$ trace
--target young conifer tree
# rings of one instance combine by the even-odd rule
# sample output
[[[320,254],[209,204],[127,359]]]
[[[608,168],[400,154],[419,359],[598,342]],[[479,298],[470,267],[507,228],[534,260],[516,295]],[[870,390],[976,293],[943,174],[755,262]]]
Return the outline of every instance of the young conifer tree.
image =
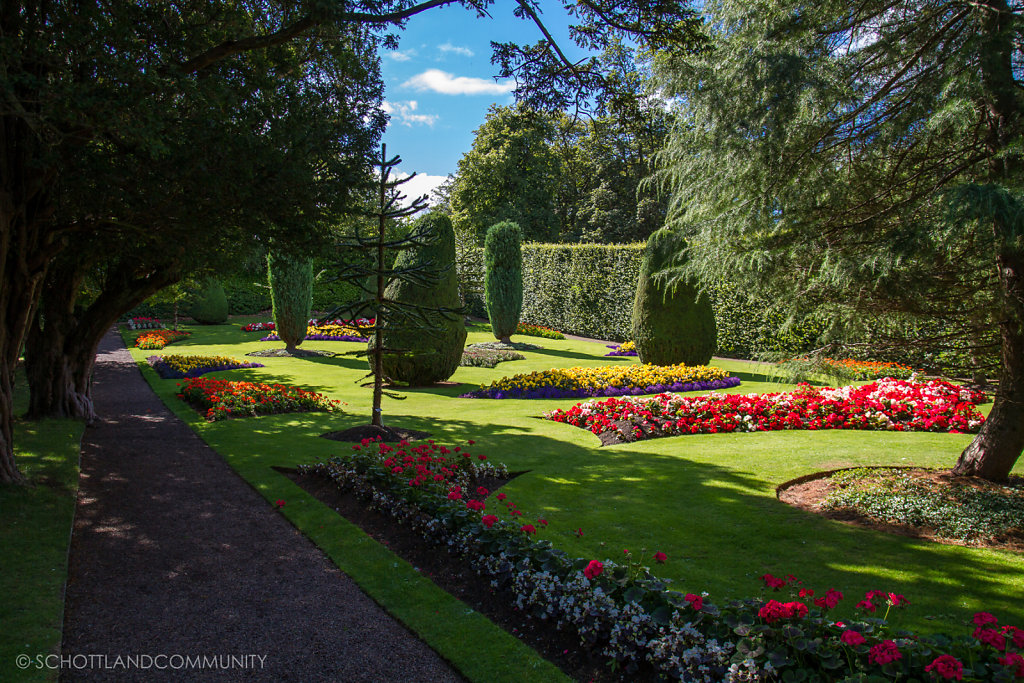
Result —
[[[401,194],[398,188],[413,178],[396,179],[391,177],[392,170],[402,162],[399,156],[387,159],[386,146],[382,144],[380,160],[375,164],[379,169],[376,205],[367,215],[374,219],[374,228],[368,231],[356,225],[353,235],[338,244],[341,249],[356,255],[337,266],[337,278],[357,286],[362,294],[359,298],[342,303],[326,314],[329,317],[342,310],[356,317],[356,325],[372,335],[367,352],[373,391],[371,425],[383,440],[396,440],[401,434],[384,425],[382,413],[383,395],[397,399],[404,398],[392,392],[386,392],[383,387],[386,380],[385,356],[406,353],[408,349],[388,348],[385,344],[385,328],[420,329],[426,336],[443,321],[457,319],[461,321],[462,311],[457,306],[449,307],[437,303],[427,304],[399,300],[389,293],[389,283],[402,282],[425,289],[438,283],[452,265],[442,266],[430,260],[397,259],[396,255],[409,249],[421,249],[439,239],[434,231],[435,221],[417,221],[406,235],[396,237],[391,229],[394,223],[405,220],[427,208],[425,196],[415,198],[408,206],[402,206],[406,196]],[[359,322],[360,318],[371,322]]]
[[[484,295],[487,312],[495,338],[504,343],[510,343],[510,338],[518,326],[522,305],[523,292],[521,243],[522,239],[521,229],[515,222],[505,221],[491,226],[486,235],[484,247],[485,267]]]
[[[270,286],[273,316],[276,331],[281,340],[285,342],[287,352],[293,354],[305,338],[311,311],[313,276],[311,261],[271,249],[267,254],[268,280]]]

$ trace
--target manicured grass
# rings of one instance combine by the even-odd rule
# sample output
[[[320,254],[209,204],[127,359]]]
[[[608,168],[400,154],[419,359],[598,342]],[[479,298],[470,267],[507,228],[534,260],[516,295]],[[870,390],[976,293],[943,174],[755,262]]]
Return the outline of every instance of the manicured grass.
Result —
[[[655,570],[683,591],[709,593],[712,601],[758,594],[762,573],[795,574],[813,589],[837,588],[847,595],[836,617],[850,616],[853,604],[870,588],[902,593],[912,601],[911,609],[897,615],[903,627],[961,635],[974,611],[991,611],[1004,623],[1024,624],[1024,558],[1019,553],[942,545],[860,529],[791,508],[775,499],[775,487],[793,478],[816,471],[854,465],[950,466],[971,435],[835,431],[694,435],[601,447],[597,437],[581,429],[540,419],[542,411],[572,406],[572,399],[516,400],[459,399],[456,395],[505,375],[559,367],[636,363],[635,357],[604,357],[605,346],[586,342],[529,338],[544,348],[492,369],[461,367],[451,379],[460,385],[408,390],[404,401],[384,400],[385,423],[430,432],[438,442],[456,444],[475,439],[474,450],[525,473],[502,489],[530,518],[545,517],[552,525],[541,534],[571,554],[592,559],[621,558],[623,549],[666,552],[670,561]],[[220,373],[216,376],[287,383],[322,392],[347,402],[346,415],[287,415],[207,424],[174,397],[175,381],[158,379],[147,366],[142,369],[159,394],[269,500],[301,497],[303,510],[318,505],[269,467],[296,465],[346,451],[349,446],[316,438],[322,433],[368,422],[370,391],[357,385],[366,368],[363,358],[303,358],[264,358],[267,368]],[[238,327],[248,320],[210,328],[193,327],[194,336],[176,344],[176,353],[240,354],[281,344],[257,341]],[[355,554],[337,537],[339,526],[310,521],[289,503],[285,513],[336,559]],[[788,390],[792,386],[771,383],[754,364],[726,361],[712,363],[739,374],[745,383],[729,393]],[[422,607],[388,608],[411,611],[415,629],[440,627]],[[347,350],[363,348],[359,343],[305,342],[304,348]],[[484,637],[454,646],[476,654]],[[467,343],[487,341],[489,334],[471,330]],[[376,578],[395,587],[398,574]],[[444,651],[461,668],[461,660]],[[133,351],[140,361],[147,353]],[[1014,471],[1024,474],[1024,462]]]
[[[14,444],[18,465],[31,483],[28,487],[0,485],[0,574],[0,680],[37,681],[54,680],[57,670],[30,668],[22,670],[15,664],[18,655],[38,656],[59,653],[61,644],[65,585],[67,578],[67,555],[78,484],[80,444],[85,423],[72,420],[46,420],[35,423],[16,419]],[[16,385],[15,415],[26,410],[27,389],[22,381]]]

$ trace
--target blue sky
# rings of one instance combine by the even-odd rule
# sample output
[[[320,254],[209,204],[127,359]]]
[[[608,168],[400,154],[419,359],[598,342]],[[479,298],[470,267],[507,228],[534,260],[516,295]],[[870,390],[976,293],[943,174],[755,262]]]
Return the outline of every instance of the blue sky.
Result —
[[[385,85],[385,107],[392,117],[384,138],[390,155],[399,154],[404,160],[399,170],[406,173],[416,172],[422,176],[402,187],[406,194],[422,195],[456,169],[459,158],[472,147],[474,130],[481,125],[491,104],[512,104],[512,81],[495,81],[496,68],[490,62],[491,55],[490,40],[535,43],[541,36],[535,24],[513,17],[513,2],[499,0],[491,9],[491,18],[477,19],[472,11],[455,6],[429,10],[410,19],[397,51],[381,51],[381,67]],[[552,13],[542,17],[563,48],[574,48],[566,33],[566,18],[556,4],[552,6]]]

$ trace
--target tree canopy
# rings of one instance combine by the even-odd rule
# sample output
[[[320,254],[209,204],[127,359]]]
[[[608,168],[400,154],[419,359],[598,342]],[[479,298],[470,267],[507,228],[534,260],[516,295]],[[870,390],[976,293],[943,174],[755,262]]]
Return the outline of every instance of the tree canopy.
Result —
[[[847,326],[878,310],[937,316],[953,321],[971,319],[1000,339],[1002,369],[994,408],[979,436],[962,455],[955,472],[1005,479],[1024,446],[1024,247],[1021,214],[1021,85],[1017,69],[1021,56],[1021,8],[996,0],[977,3],[874,0],[852,6],[840,0],[761,2],[717,1],[706,6],[713,47],[698,56],[664,52],[657,66],[665,92],[673,96],[679,122],[662,157],[661,181],[672,191],[672,220],[689,236],[689,261],[673,277],[697,277],[707,284],[725,276],[776,289],[780,305],[823,307],[834,322]]]

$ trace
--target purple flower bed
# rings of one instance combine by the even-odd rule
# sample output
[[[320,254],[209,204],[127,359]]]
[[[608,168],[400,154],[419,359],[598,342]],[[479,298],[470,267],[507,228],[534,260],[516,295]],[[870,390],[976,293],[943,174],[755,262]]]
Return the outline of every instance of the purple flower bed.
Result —
[[[611,345],[606,345],[607,348],[612,349],[609,353],[603,354],[607,357],[612,356],[638,356],[636,349],[624,351],[621,350],[621,346],[616,344]]]
[[[177,379],[192,378],[213,372],[233,369],[266,367],[262,364],[253,362],[224,364],[213,366],[204,366],[195,368],[183,373],[173,368],[162,359],[162,356],[153,356],[147,357],[147,361],[163,379]]]
[[[350,335],[336,335],[314,334],[303,337],[306,340],[341,341],[366,342],[367,338]],[[280,341],[280,337],[275,333],[267,336],[260,339],[260,341]]]
[[[723,379],[650,385],[645,387],[610,387],[567,390],[554,387],[547,387],[532,389],[520,389],[494,390],[482,389],[460,395],[459,398],[524,399],[584,398],[613,397],[631,395],[658,394],[668,392],[679,392],[702,391],[735,387],[741,384],[739,377],[728,377]]]

